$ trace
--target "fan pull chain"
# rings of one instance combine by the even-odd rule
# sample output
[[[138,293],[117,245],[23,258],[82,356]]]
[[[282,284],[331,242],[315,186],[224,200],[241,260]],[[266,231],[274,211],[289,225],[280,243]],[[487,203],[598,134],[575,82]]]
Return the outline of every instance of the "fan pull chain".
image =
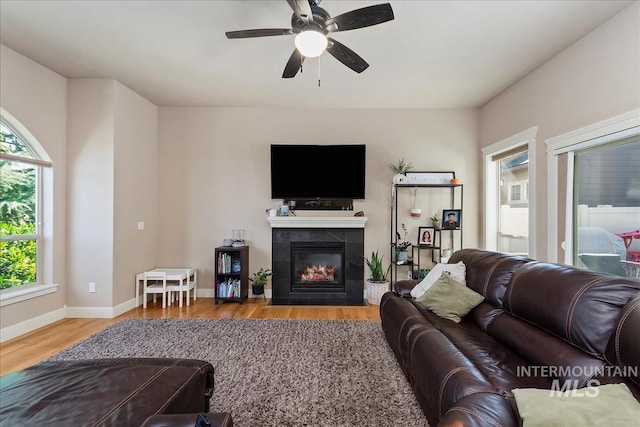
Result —
[[[322,86],[321,85],[320,74],[321,76],[321,69],[320,64],[321,60],[321,56],[319,57],[318,58],[318,87]]]

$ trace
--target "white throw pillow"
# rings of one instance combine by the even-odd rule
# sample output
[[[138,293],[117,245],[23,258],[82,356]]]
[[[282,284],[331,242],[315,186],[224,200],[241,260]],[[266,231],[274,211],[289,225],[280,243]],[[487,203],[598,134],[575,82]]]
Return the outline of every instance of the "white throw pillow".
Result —
[[[453,279],[466,286],[466,267],[462,261],[455,264],[445,264],[437,263],[434,267],[421,282],[416,285],[411,291],[411,296],[414,298],[418,298],[424,294],[438,279],[442,274],[446,274]]]

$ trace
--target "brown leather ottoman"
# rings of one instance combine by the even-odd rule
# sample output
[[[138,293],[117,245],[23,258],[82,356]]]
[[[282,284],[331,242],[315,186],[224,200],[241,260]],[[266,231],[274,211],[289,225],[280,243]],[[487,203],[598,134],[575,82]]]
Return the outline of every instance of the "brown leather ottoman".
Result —
[[[139,427],[149,416],[157,414],[188,414],[208,411],[213,389],[213,367],[209,362],[190,359],[150,358],[112,358],[90,360],[42,362],[22,370],[0,377],[0,424],[10,426],[77,426],[86,425],[106,427]]]
[[[209,425],[205,423],[196,424],[198,421],[198,413],[194,413],[190,414],[160,414],[151,416],[143,423],[141,427],[192,427],[196,426],[201,427],[209,427]],[[202,413],[205,419],[210,423],[210,427],[232,427],[233,423],[231,415],[228,413]]]

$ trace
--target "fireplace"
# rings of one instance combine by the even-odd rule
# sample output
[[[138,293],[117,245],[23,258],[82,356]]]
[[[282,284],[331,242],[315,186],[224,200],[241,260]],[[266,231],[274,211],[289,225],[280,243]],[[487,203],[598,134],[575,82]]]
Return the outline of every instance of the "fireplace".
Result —
[[[315,223],[306,228],[292,227],[290,221],[301,221],[301,218],[277,217],[272,222],[272,305],[364,305],[364,228],[324,228]],[[287,221],[282,228],[277,226]]]
[[[325,292],[338,291],[343,292],[345,288],[344,281],[344,268],[345,246],[343,242],[336,243],[326,242],[290,242],[291,254],[291,292]]]

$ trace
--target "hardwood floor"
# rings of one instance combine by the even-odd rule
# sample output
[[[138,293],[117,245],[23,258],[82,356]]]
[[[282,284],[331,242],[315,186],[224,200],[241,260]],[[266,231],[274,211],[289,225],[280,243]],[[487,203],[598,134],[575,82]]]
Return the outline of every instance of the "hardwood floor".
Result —
[[[215,305],[212,298],[201,298],[187,306],[180,308],[175,304],[162,310],[161,301],[155,303],[149,302],[147,310],[139,307],[112,319],[90,319],[86,318],[72,319],[64,319],[0,344],[0,375],[19,370],[43,360],[69,346],[84,339],[98,331],[125,318],[243,318],[266,319],[281,318],[298,319],[336,319],[371,320],[380,323],[379,307],[375,305],[359,306],[275,306],[267,305],[263,299],[247,300],[242,304],[228,302]]]

